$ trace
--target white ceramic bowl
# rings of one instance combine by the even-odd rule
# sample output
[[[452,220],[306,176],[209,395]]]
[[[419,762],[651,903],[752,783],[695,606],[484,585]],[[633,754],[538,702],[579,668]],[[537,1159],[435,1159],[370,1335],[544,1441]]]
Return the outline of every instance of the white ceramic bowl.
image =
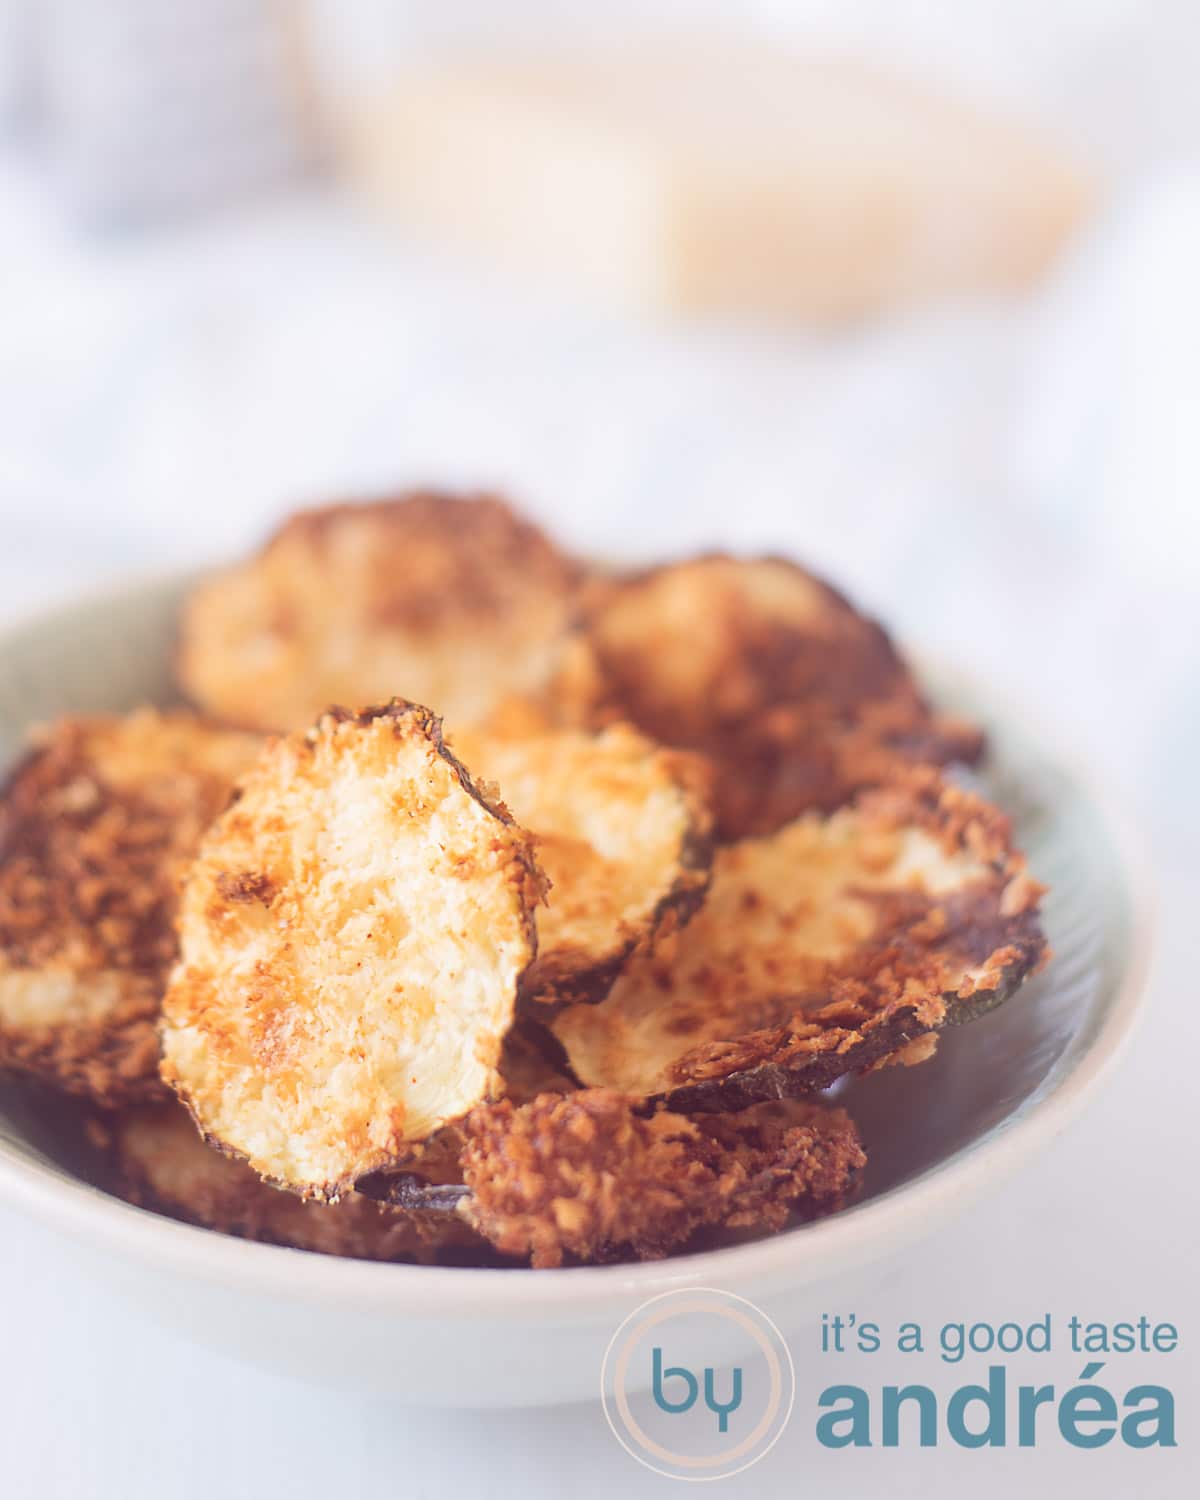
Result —
[[[925,1235],[1043,1148],[1068,1122],[1114,1061],[1138,1014],[1148,942],[1146,885],[1137,851],[1121,823],[1088,783],[1037,748],[1014,715],[959,687],[940,696],[983,719],[993,738],[987,788],[1014,816],[1035,873],[1052,885],[1045,918],[1056,956],[1050,968],[998,1013],[945,1036],[934,1061],[916,1070],[896,1069],[850,1083],[842,1093],[863,1130],[870,1157],[863,1198],[841,1215],[751,1243],[652,1263],[551,1271],[411,1267],[346,1260],[247,1242],[188,1226],[120,1202],[76,1174],[56,1135],[51,1107],[12,1085],[0,1087],[0,1196],[57,1229],[97,1289],[201,1342],[304,1378],[434,1404],[471,1406],[555,1403],[595,1395],[604,1347],[619,1322],[643,1300],[680,1287],[717,1286],[753,1299],[787,1332],[796,1331],[838,1292],[857,1293],[897,1249]],[[185,581],[174,579],[135,586],[34,620],[0,639],[0,760],[11,760],[29,723],[66,711],[118,710],[146,701],[170,702],[174,615]]]

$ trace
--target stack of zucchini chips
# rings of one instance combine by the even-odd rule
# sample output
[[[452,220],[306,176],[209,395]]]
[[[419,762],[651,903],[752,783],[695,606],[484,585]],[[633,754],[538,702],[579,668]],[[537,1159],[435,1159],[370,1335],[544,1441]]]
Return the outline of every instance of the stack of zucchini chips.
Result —
[[[860,1191],[867,1155],[837,1086],[847,1075],[925,1062],[945,1028],[1003,1003],[1046,959],[1039,898],[1003,813],[961,784],[986,747],[976,726],[936,712],[885,631],[827,583],[790,560],[703,555],[627,572],[568,555],[498,498],[416,493],[295,514],[255,556],[195,586],[180,611],[176,656],[181,705],[62,720],[36,730],[0,801],[0,1064],[81,1121],[104,1181],[135,1203],[211,1229],[324,1253],[427,1264],[556,1266],[659,1256],[775,1231],[842,1208]]]

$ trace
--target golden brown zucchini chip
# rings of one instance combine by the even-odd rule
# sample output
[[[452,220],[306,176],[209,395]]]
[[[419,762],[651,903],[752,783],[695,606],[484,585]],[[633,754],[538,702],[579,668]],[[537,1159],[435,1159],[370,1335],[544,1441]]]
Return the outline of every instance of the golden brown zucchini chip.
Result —
[[[234,780],[258,752],[259,737],[221,729],[189,713],[160,713],[147,708],[123,717],[65,718],[41,733],[0,794],[0,1067],[28,1074],[104,1105],[161,1094],[156,1024],[167,974],[177,952],[173,927],[179,875],[198,847],[202,832],[228,801]]]
[[[791,562],[774,558],[744,560],[712,555],[657,568],[593,592],[582,611],[582,625],[556,681],[565,716],[593,722],[624,716],[660,741],[708,753],[716,768],[717,817],[722,836],[729,839],[772,831],[807,809],[833,810],[866,786],[888,779],[897,764],[977,759],[982,745],[978,730],[932,713],[885,631],[828,584]]]
[[[779,1229],[797,1206],[815,1214],[839,1207],[865,1160],[857,1134],[845,1112],[797,1102],[761,1105],[734,1116],[692,1119],[668,1111],[641,1118],[628,1099],[608,1089],[588,1089],[566,1096],[545,1094],[517,1109],[508,1101],[477,1107],[467,1119],[463,1162],[467,1196],[458,1211],[503,1253],[531,1257],[534,1267],[558,1267],[566,1255],[582,1260],[607,1260],[629,1251],[641,1259],[660,1258],[704,1227]]]
[[[366,1173],[388,1165],[492,1092],[503,1038],[510,1025],[519,982],[536,951],[534,908],[544,890],[529,836],[477,786],[443,743],[439,720],[426,709],[397,700],[386,708],[325,714],[313,731],[273,741],[241,784],[240,797],[206,837],[183,892],[179,924],[181,955],[164,1002],[163,1073],[213,1142],[247,1159],[261,1175],[308,1197],[336,1199]]]
[[[122,1195],[131,1202],[207,1228],[240,1237],[339,1256],[367,1259],[433,1261],[439,1249],[483,1245],[462,1219],[444,1215],[418,1214],[379,1204],[352,1192],[335,1205],[307,1202],[263,1183],[245,1163],[234,1161],[206,1145],[184,1109],[175,1103],[131,1109],[104,1126]]]
[[[705,895],[712,858],[709,767],[695,755],[661,748],[624,724],[596,734],[564,729],[516,739],[477,731],[453,734],[452,748],[471,769],[498,784],[500,796],[518,822],[535,836],[539,862],[551,884],[547,905],[538,912],[539,955],[524,978],[523,995],[562,1000],[601,1000],[634,948],[663,929],[686,922]]]
[[[434,706],[452,726],[476,722],[507,695],[537,692],[555,666],[579,571],[543,534],[496,498],[417,493],[390,500],[333,506],[299,513],[286,522],[256,557],[197,586],[183,613],[179,661],[182,684],[192,700],[237,722],[273,729],[302,729],[330,704],[358,707],[400,696]]]
[[[863,794],[855,806],[827,816],[809,814],[770,836],[730,845],[718,852],[708,901],[689,926],[654,954],[636,957],[600,1006],[569,1008],[552,1023],[573,1070],[585,1085],[606,1085],[686,1111],[735,1109],[761,1099],[798,1095],[824,1087],[848,1071],[864,1068],[946,1024],[967,1020],[1005,999],[1042,960],[1046,949],[1036,910],[1041,891],[1012,847],[1007,822],[995,809],[924,768],[911,770],[900,785]]]

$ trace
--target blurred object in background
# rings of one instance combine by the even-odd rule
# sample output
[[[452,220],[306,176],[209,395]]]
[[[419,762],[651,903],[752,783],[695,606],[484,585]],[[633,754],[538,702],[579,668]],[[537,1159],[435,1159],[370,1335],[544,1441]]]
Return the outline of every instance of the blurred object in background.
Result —
[[[1194,489],[1200,478],[1196,422],[1200,179],[1171,165],[1200,146],[1200,91],[1193,86],[1200,22],[1196,0],[975,0],[953,7],[906,0],[519,0],[418,6],[385,0],[0,0],[0,93],[43,120],[45,141],[0,144],[0,615],[130,568],[185,566],[248,548],[293,505],[421,482],[508,488],[574,546],[617,556],[676,552],[689,545],[797,552],[890,615],[909,639],[965,657],[1022,697],[1033,683],[1129,780],[1189,754],[1200,733]],[[765,101],[784,119],[819,123],[825,169],[798,200],[839,223],[805,223],[805,241],[826,247],[819,270],[866,305],[889,306],[935,282],[1032,277],[1067,228],[1043,204],[1072,201],[1077,178],[1058,152],[986,119],[1043,120],[1099,168],[1107,201],[1050,275],[1019,297],[958,296],[816,339],[801,325],[634,321],[588,299],[556,297],[552,277],[494,277],[372,224],[351,198],[309,178],[278,194],[274,183],[305,163],[312,114],[292,63],[297,18],[307,72],[352,120],[397,104],[398,81],[471,56],[500,72],[536,48],[648,49],[663,27],[736,28],[736,56],[859,56],[862,65]],[[629,173],[664,163],[671,183],[715,160],[735,187],[763,172],[767,207],[733,208],[709,277],[736,251],[775,297],[779,261],[755,259],[771,195],[794,190],[756,98],[711,72],[706,97],[658,98],[670,59],[610,111],[552,92],[554,109],[595,145],[589,176],[577,182],[563,142],[568,250],[599,224],[604,253],[621,257],[647,224],[651,254],[676,253],[641,209],[625,229],[603,205],[630,200]],[[550,175],[515,197],[472,158],[446,196],[482,196],[489,215],[528,217]],[[74,161],[74,198],[102,223],[143,223],[167,232],[96,235],[62,212],[62,161]],[[953,225],[964,202],[980,222],[963,249]],[[487,163],[513,154],[493,130],[480,147]],[[631,281],[657,297],[655,275],[640,265]],[[852,216],[853,194],[888,211]],[[238,198],[240,212],[198,213]]]
[[[220,205],[291,177],[312,160],[312,136],[293,0],[205,0],[201,3],[166,3],[161,0],[49,0],[35,9],[49,156],[78,216],[106,226],[148,221]]]
[[[701,34],[555,51],[514,48],[443,51],[370,78],[335,102],[350,172],[401,225],[424,238],[645,311],[830,321],[860,318],[935,295],[1024,289],[1046,269],[1087,210],[1090,190],[1080,170],[1051,140],[945,92],[859,58],[800,53],[776,42]]]
[[[1196,271],[1200,263],[1200,170],[1166,170],[1129,195],[1086,247],[1046,308],[1013,435],[1014,494],[1039,517],[1048,546],[1073,560],[1059,581],[1060,611],[1045,650],[1047,659],[1092,650],[1099,680],[1114,696],[1092,694],[1105,714],[1091,727],[1110,757],[1123,756],[1125,780],[1155,787],[1166,809],[1169,788],[1184,789],[1163,817],[1163,836],[1194,845],[1200,834],[1200,801],[1192,791],[1200,729],[1200,369],[1200,302],[1196,295]],[[1137,708],[1128,708],[1113,684],[1135,682]],[[1113,699],[1123,702],[1119,725],[1110,713]]]
[[[1200,304],[1194,289],[1200,258],[1200,169],[1165,171],[1128,196],[1106,220],[1049,299],[1032,377],[1023,402],[1013,465],[1020,493],[1037,503],[1064,533],[1082,533],[1148,587],[1193,592],[1200,554],[1200,423]]]
[[[36,10],[37,0],[0,0],[0,139],[24,129],[30,122],[35,106],[36,53],[35,38],[37,33]]]

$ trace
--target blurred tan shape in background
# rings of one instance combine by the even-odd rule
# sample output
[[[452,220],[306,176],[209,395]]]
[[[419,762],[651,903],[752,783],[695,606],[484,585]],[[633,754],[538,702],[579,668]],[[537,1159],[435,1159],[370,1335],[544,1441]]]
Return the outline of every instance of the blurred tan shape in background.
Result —
[[[645,311],[831,322],[855,319],[935,295],[1023,288],[1044,272],[1086,212],[1092,194],[1085,173],[1052,140],[940,90],[852,57],[807,55],[751,41],[715,39],[559,52],[477,52],[401,68],[392,83],[351,100],[340,124],[350,172],[394,219],[424,238]]]

